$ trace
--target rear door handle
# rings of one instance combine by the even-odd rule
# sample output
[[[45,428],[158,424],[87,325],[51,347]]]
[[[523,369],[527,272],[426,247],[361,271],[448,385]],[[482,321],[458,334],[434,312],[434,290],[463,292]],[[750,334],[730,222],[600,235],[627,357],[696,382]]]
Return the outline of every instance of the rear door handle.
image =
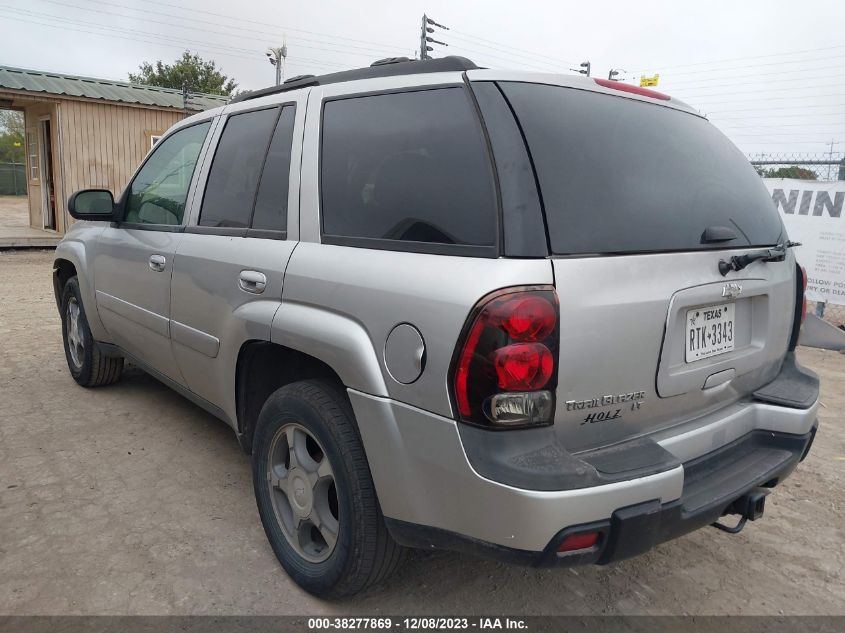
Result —
[[[166,258],[162,255],[158,254],[154,254],[149,257],[149,266],[152,271],[157,272],[164,272],[166,265]]]
[[[238,284],[241,289],[247,292],[255,294],[259,294],[263,293],[266,287],[266,277],[262,272],[250,270],[245,270],[240,272],[238,280]]]

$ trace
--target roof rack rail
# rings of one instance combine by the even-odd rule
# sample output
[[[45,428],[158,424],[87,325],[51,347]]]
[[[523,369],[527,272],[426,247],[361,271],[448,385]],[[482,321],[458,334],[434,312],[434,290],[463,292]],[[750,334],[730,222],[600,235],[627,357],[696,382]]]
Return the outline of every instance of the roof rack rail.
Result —
[[[407,57],[391,57],[378,60],[369,65],[373,67],[384,65],[398,63],[412,61]]]
[[[316,75],[310,74],[301,74],[303,75],[298,75],[287,79],[283,81],[283,84],[287,84],[300,81],[306,79],[310,79],[316,77]]]
[[[369,67],[337,72],[319,76],[309,75],[302,75],[290,78],[281,85],[245,92],[230,100],[230,104],[311,86],[331,84],[364,79],[414,74],[471,70],[479,68],[475,63],[465,57],[457,56],[448,56],[441,58],[422,60],[411,60],[402,57],[388,58],[376,61]]]

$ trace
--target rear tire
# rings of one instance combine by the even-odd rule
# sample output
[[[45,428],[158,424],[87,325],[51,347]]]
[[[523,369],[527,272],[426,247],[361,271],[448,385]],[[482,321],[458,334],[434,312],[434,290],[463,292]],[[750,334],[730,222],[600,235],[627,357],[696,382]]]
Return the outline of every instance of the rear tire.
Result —
[[[300,587],[317,596],[334,598],[351,595],[383,580],[397,568],[405,551],[391,537],[385,525],[351,407],[344,393],[328,382],[307,380],[282,387],[270,396],[259,415],[255,432],[252,458],[254,487],[260,517],[271,546],[284,569]]]
[[[82,300],[77,276],[73,276],[65,284],[62,296],[61,312],[64,349],[68,367],[72,376],[77,383],[85,387],[93,387],[111,384],[120,379],[125,359],[106,356],[94,340],[88,324]]]

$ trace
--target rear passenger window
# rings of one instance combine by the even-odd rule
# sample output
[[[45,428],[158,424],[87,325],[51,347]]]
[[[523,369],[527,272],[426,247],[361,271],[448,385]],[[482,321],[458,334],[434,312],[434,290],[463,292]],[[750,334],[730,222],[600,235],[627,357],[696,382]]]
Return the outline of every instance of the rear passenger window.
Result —
[[[290,105],[283,109],[276,127],[262,173],[261,182],[258,189],[251,227],[255,229],[285,231],[287,226],[287,211],[291,154],[295,109]]]
[[[199,222],[200,226],[245,228],[249,227],[262,168],[279,111],[278,107],[229,116],[215,153],[205,190]]]
[[[331,236],[459,245],[490,246],[495,244],[497,210],[491,168],[480,128],[465,90],[456,87],[331,100],[324,105],[322,136],[321,193],[323,233]]]

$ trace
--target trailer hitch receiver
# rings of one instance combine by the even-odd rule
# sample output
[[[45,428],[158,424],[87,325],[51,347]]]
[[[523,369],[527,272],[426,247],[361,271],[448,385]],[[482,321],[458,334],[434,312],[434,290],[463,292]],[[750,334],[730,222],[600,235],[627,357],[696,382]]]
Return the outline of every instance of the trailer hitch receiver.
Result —
[[[733,527],[727,526],[717,521],[711,525],[723,531],[734,534],[740,532],[744,527],[747,521],[754,521],[762,517],[764,513],[766,498],[770,492],[768,488],[756,487],[734,501],[726,510],[724,515],[735,514],[741,517],[737,525]]]

